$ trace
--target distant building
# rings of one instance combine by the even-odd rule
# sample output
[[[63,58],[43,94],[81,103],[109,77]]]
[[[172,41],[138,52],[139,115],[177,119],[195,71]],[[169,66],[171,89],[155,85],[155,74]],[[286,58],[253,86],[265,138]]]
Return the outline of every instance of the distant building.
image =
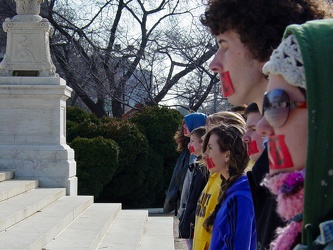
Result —
[[[123,104],[123,113],[125,114],[138,104],[145,104],[149,100],[149,96],[153,93],[154,86],[153,85],[153,79],[151,70],[141,69],[135,69],[132,75],[126,83],[122,86],[116,86],[118,93],[120,90],[121,94],[120,99]],[[126,67],[130,64],[130,60],[128,58],[120,57],[115,59],[115,68],[116,72],[115,81],[119,82],[121,78],[122,78],[126,71]],[[105,99],[106,110],[112,113],[111,99]]]

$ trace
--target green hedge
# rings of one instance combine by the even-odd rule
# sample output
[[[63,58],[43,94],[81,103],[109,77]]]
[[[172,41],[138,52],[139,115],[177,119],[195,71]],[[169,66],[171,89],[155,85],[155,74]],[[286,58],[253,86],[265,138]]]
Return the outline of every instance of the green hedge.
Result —
[[[159,180],[159,184],[156,191],[156,199],[155,206],[162,206],[165,198],[165,192],[168,188],[175,164],[179,155],[179,154],[176,150],[176,144],[173,137],[178,128],[181,123],[183,118],[179,111],[165,107],[149,106],[144,108],[142,112],[136,114],[131,120],[133,123],[137,124],[141,132],[147,137],[151,151],[150,156],[154,155],[156,157],[158,156],[162,161],[160,166],[152,167],[158,171],[157,175],[160,176]],[[150,160],[154,164],[154,160]]]
[[[67,140],[77,153],[71,142],[80,143],[76,141],[78,137],[89,139],[98,138],[110,139],[114,141],[118,147],[118,166],[112,176],[104,187],[102,192],[95,196],[97,202],[121,202],[124,208],[136,208],[158,206],[162,206],[165,196],[165,190],[167,189],[173,170],[174,166],[179,154],[175,150],[176,146],[173,137],[182,119],[181,115],[178,111],[166,108],[152,107],[146,107],[142,112],[135,115],[132,120],[128,121],[105,117],[100,119],[77,108],[67,108]],[[82,180],[87,175],[85,172],[81,174],[81,165],[85,166],[87,158],[82,158],[83,160],[77,160],[78,175],[79,181],[79,193],[86,192],[87,189],[91,188],[90,184]],[[92,158],[101,156],[92,152],[97,150],[98,145],[92,145],[86,149],[86,154],[91,154]],[[96,164],[96,168],[102,166]],[[89,162],[93,164],[90,158]]]
[[[144,185],[151,182],[147,173],[149,170],[148,158],[149,148],[147,139],[139,130],[136,125],[128,121],[117,120],[112,118],[105,118],[100,128],[101,135],[106,138],[111,138],[116,141],[120,148],[119,157],[119,168],[116,177],[107,185],[105,187],[99,201],[104,202],[122,202],[124,208],[133,207],[142,207],[154,203],[154,197],[149,197],[149,191]]]
[[[67,121],[66,124],[66,128],[67,132],[66,137],[68,144],[72,141],[77,137],[87,138],[91,138],[98,137],[98,132],[96,132],[98,127],[100,123],[100,121],[95,115],[91,114],[89,114],[83,110],[77,107],[67,107],[66,114]]]
[[[98,137],[90,139],[77,137],[69,145],[75,150],[75,158],[77,165],[78,189],[78,194],[83,195],[94,195],[94,197],[98,197],[106,184],[109,183],[118,167],[119,146],[112,140],[101,137]]]

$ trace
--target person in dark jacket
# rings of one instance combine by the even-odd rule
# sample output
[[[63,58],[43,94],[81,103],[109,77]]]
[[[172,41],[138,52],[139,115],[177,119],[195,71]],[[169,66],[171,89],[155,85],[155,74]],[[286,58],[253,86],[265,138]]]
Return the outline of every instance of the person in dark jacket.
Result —
[[[202,126],[205,126],[207,117],[204,113],[200,113],[196,112],[195,113],[191,113],[185,116],[184,118],[185,122],[184,127],[184,135],[189,137],[191,136],[191,132],[195,129]],[[194,173],[188,170],[187,170],[183,183],[183,187],[181,191],[180,205],[178,211],[178,218],[180,218],[185,210],[187,202],[190,186],[191,181],[193,174]],[[193,164],[196,157],[196,156],[191,154],[189,164]]]
[[[200,162],[202,153],[202,141],[201,137],[205,134],[206,131],[204,127],[200,127],[193,130],[190,137],[189,149],[191,154],[196,156],[195,162],[192,165],[191,163],[189,168],[193,173],[189,191],[189,194],[186,207],[184,212],[180,219],[179,226],[179,237],[182,238],[193,239],[194,226],[195,222],[195,216],[197,204],[200,195],[207,182],[208,178],[208,172],[204,165]]]
[[[258,240],[257,245],[258,250],[263,249],[263,246],[267,246],[270,242],[269,241],[274,238],[275,232],[270,228],[275,228],[283,226],[283,222],[275,211],[276,203],[275,197],[271,195],[268,189],[261,186],[261,182],[265,175],[269,171],[267,150],[262,146],[263,142],[262,135],[256,131],[256,125],[261,118],[260,112],[256,103],[251,103],[246,107],[244,114],[247,119],[246,122],[246,132],[243,137],[243,141],[246,143],[249,157],[255,164],[251,171],[247,172],[248,179],[251,189],[252,197],[255,209],[257,225],[261,225],[257,229],[257,234],[260,240]]]
[[[166,192],[166,197],[164,203],[163,209],[164,213],[169,213],[175,210],[175,215],[176,217],[179,208],[181,193],[185,176],[188,169],[190,156],[190,152],[187,146],[189,142],[189,137],[184,135],[184,127],[185,121],[184,118],[181,125],[174,135],[174,139],[177,144],[177,151],[181,153],[177,160],[173,173],[172,177],[170,181],[168,189]]]
[[[244,115],[243,115],[246,120],[246,125],[245,127],[246,131],[243,137],[243,141],[246,143],[249,159],[254,163],[256,162],[262,153],[264,149],[263,142],[263,135],[259,134],[256,130],[256,126],[262,116],[256,103],[251,103],[245,108],[244,113]]]

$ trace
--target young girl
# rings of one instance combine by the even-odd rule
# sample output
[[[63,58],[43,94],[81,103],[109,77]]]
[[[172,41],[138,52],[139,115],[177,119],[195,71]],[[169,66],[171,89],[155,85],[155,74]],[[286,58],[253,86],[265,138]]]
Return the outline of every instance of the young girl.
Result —
[[[190,137],[190,141],[188,145],[191,154],[196,156],[194,163],[190,164],[189,168],[192,173],[192,178],[189,191],[189,195],[187,201],[186,207],[182,217],[180,218],[179,227],[179,233],[181,238],[193,239],[194,228],[195,220],[195,215],[197,203],[199,197],[208,180],[208,172],[204,165],[200,162],[202,154],[202,141],[201,137],[205,134],[206,131],[204,127],[200,127],[193,130]],[[193,249],[190,246],[189,249]]]
[[[208,168],[209,173],[210,173],[208,181],[201,194],[198,201],[197,205],[195,223],[193,245],[193,250],[207,250],[209,249],[212,232],[205,229],[203,225],[208,216],[213,212],[217,202],[222,180],[219,173],[213,168]],[[215,113],[208,116],[206,124],[206,131],[208,131],[215,126],[226,127],[231,124],[243,127],[245,128],[245,122],[242,116],[234,112],[224,111],[220,111],[222,112]]]
[[[277,231],[277,236],[271,245],[271,249],[282,250],[292,249],[302,240],[303,246],[298,249],[324,249],[332,249],[333,241],[332,233],[333,223],[333,191],[332,187],[333,183],[332,172],[333,159],[332,155],[333,149],[332,139],[333,127],[333,116],[331,111],[333,91],[332,83],[333,79],[333,19],[308,22],[302,25],[292,25],[287,28],[283,40],[263,68],[263,72],[269,76],[269,80],[266,92],[263,99],[263,117],[257,126],[257,130],[268,137],[268,150],[270,173],[266,178],[264,183],[277,198],[277,210],[280,216],[286,221],[287,225]],[[267,127],[267,122],[273,128],[273,132]]]
[[[219,174],[222,179],[222,183],[217,204],[213,213],[207,219],[204,224],[207,230],[212,230],[212,236],[210,244],[210,249],[214,250],[229,249],[236,249],[240,250],[247,249],[256,250],[256,239],[255,218],[253,204],[249,186],[245,171],[249,161],[245,145],[242,140],[244,133],[244,127],[229,126],[227,127],[214,127],[206,134],[203,145],[204,156],[208,169],[214,169],[214,172]]]

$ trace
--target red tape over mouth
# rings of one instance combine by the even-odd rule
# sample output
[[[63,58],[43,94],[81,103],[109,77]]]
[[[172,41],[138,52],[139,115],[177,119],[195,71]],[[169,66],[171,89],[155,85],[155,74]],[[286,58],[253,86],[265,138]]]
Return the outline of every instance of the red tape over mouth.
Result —
[[[228,71],[221,73],[221,82],[220,80],[222,91],[222,95],[225,97],[227,97],[233,94],[234,92],[234,90],[232,82],[230,76],[229,71]]]
[[[250,142],[247,145],[247,150],[248,156],[255,154],[259,152],[256,141],[255,140]]]
[[[215,168],[215,164],[213,162],[211,158],[206,158],[205,161],[206,161],[206,165],[208,169],[212,169]]]
[[[192,146],[190,146],[189,150],[192,155],[195,151],[195,148]]]
[[[268,139],[268,151],[269,165],[270,169],[286,169],[294,166],[290,153],[285,142],[285,136],[283,135],[277,135],[273,136],[269,136]]]

